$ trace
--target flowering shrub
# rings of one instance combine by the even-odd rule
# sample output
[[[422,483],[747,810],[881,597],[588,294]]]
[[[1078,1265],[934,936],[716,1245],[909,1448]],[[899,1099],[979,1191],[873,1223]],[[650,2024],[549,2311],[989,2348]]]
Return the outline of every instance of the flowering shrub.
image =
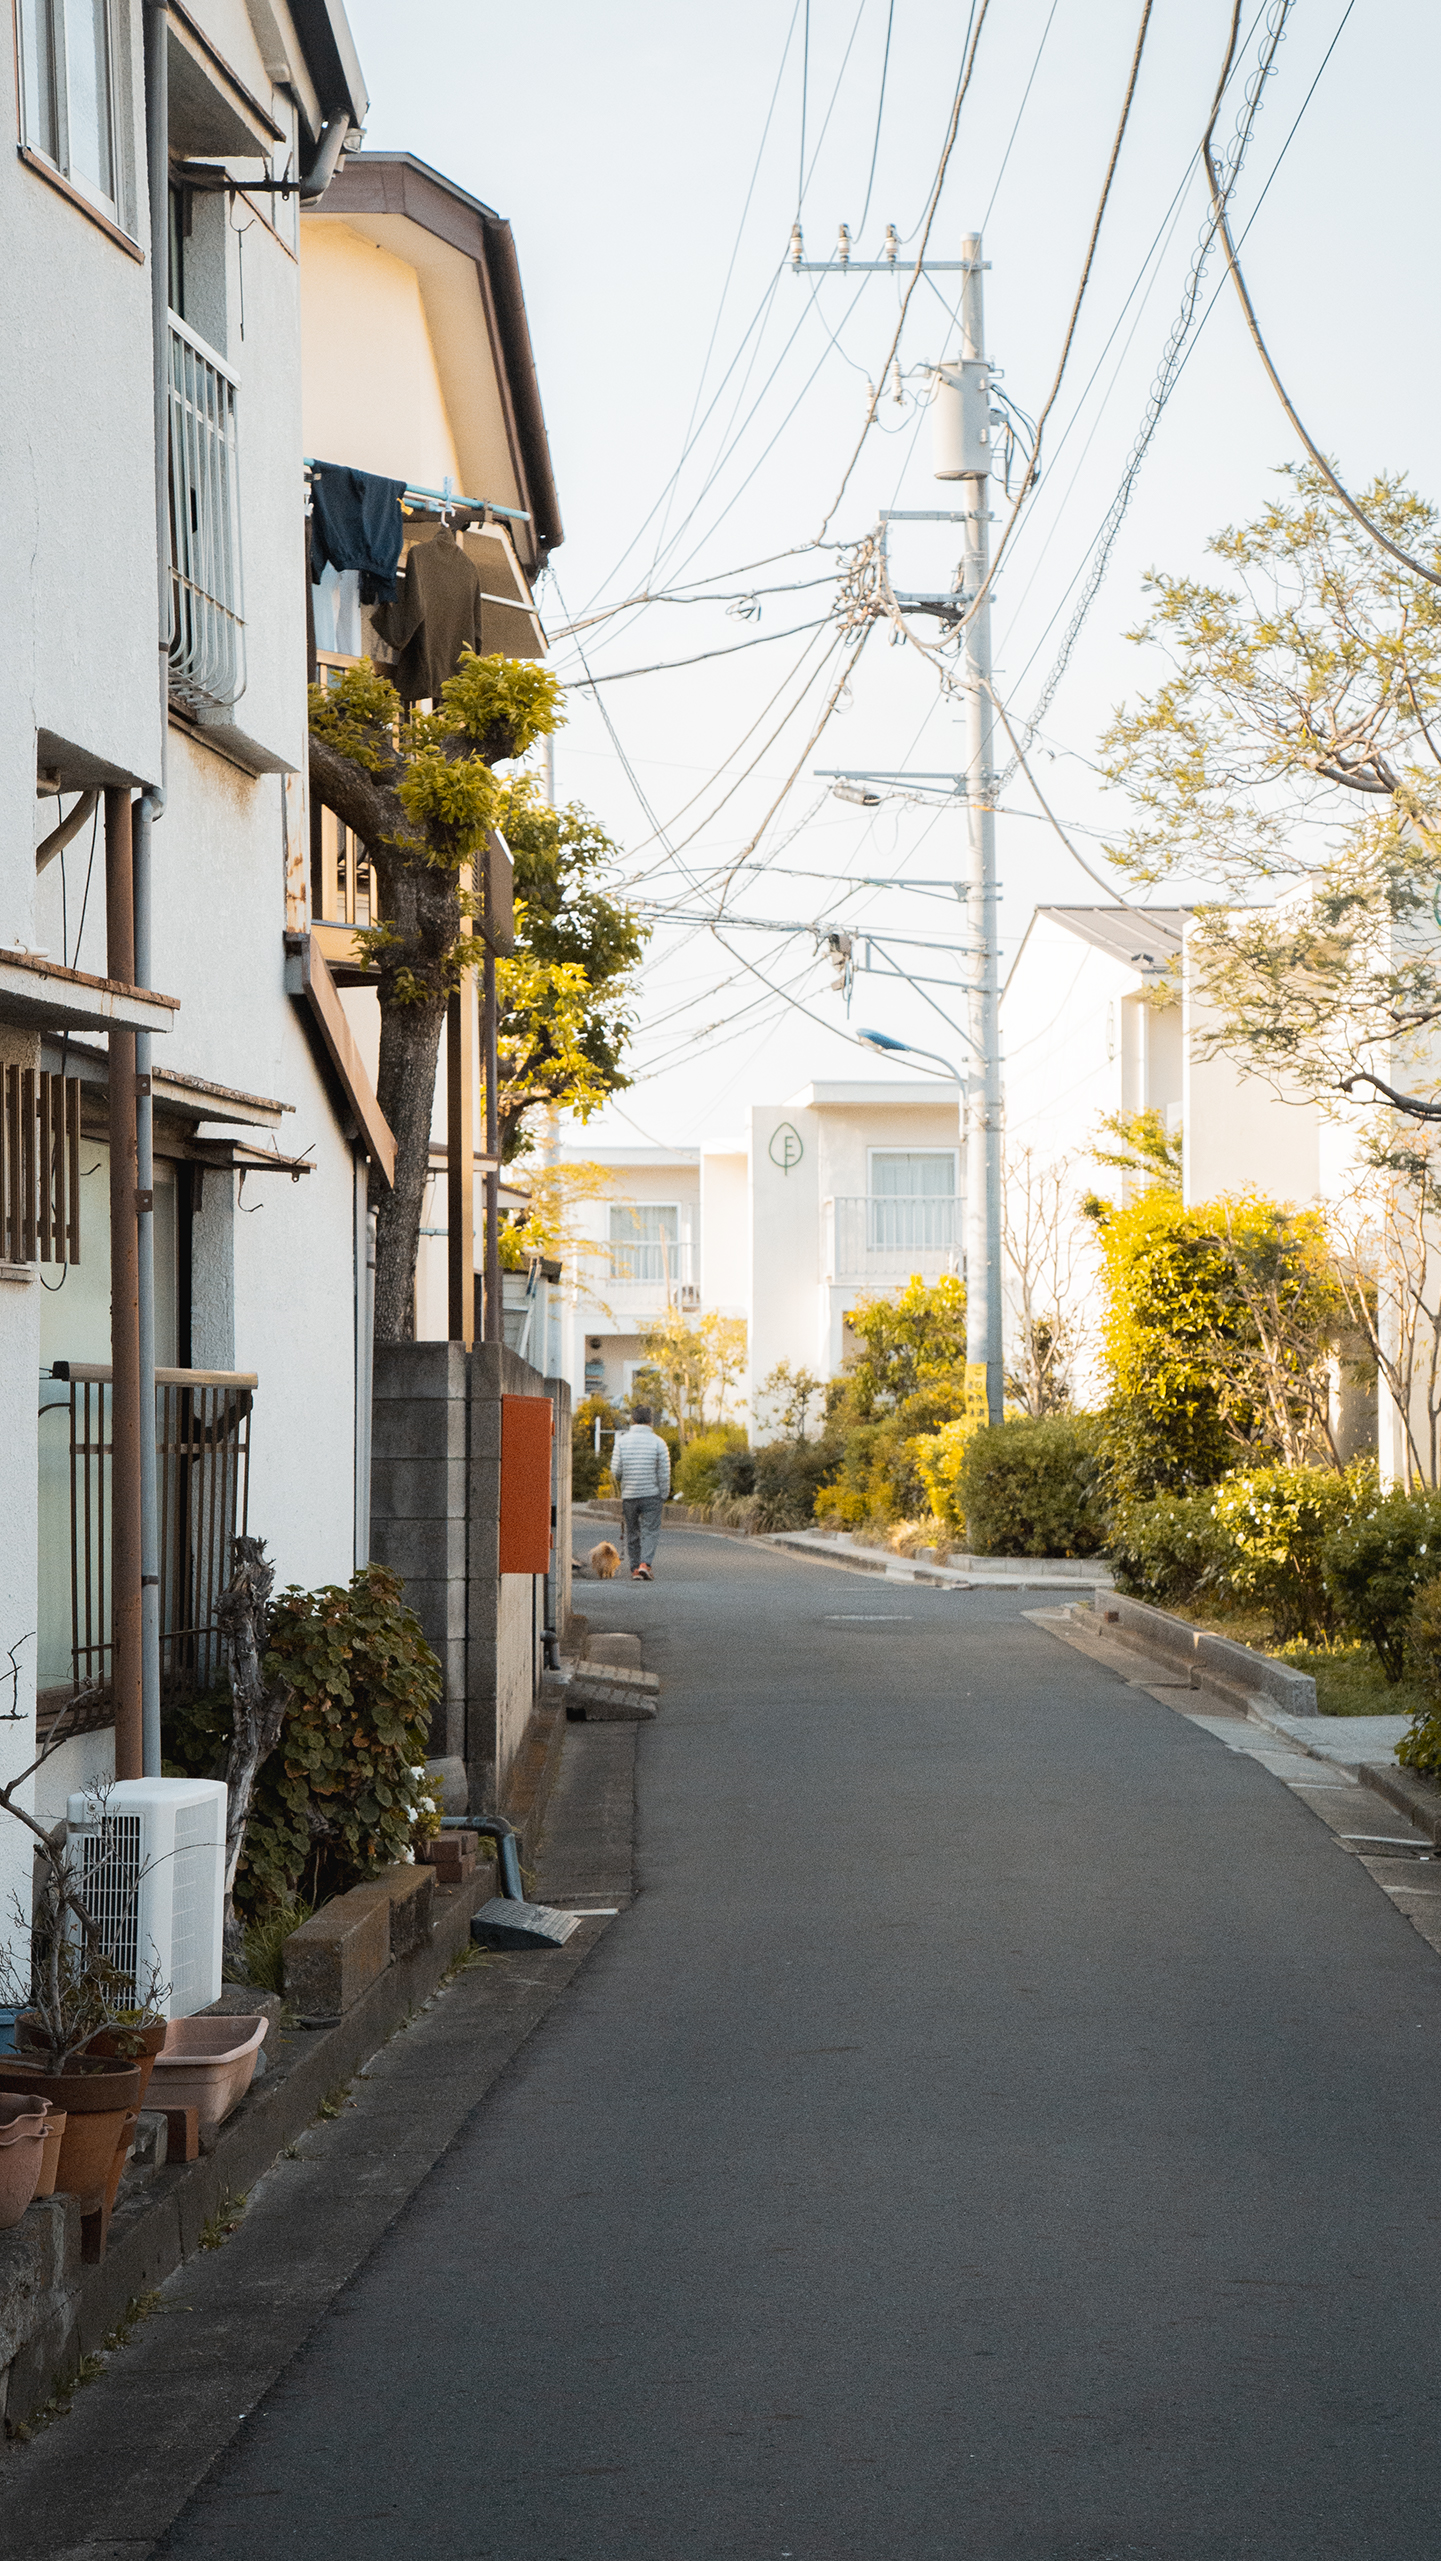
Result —
[[[1259,1606],[1268,1611],[1277,1641],[1301,1637],[1313,1640],[1332,1632],[1335,1613],[1323,1566],[1325,1543],[1332,1534],[1346,1529],[1376,1498],[1376,1474],[1369,1462],[1359,1462],[1342,1475],[1320,1468],[1287,1465],[1236,1473],[1224,1479],[1211,1496],[1213,1570],[1227,1597],[1239,1607]]]
[[[1403,1764],[1431,1776],[1441,1776],[1441,1575],[1422,1583],[1413,1602],[1409,1633],[1412,1666],[1436,1702],[1429,1713],[1416,1716],[1407,1734],[1397,1746],[1396,1759]]]
[[[1323,1561],[1326,1586],[1345,1628],[1373,1645],[1389,1683],[1400,1679],[1405,1667],[1409,1626],[1418,1592],[1435,1578],[1441,1559],[1441,1493],[1424,1488],[1408,1495],[1398,1486],[1326,1542]]]

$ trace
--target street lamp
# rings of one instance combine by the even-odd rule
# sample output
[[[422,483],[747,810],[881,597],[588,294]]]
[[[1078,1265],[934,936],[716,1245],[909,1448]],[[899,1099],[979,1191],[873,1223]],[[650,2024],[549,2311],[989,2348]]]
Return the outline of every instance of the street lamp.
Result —
[[[856,1035],[859,1042],[881,1054],[902,1053],[928,1059],[944,1068],[947,1077],[964,1088],[965,1081],[950,1063],[938,1054],[921,1049],[915,1045],[878,1031],[859,1029]]]

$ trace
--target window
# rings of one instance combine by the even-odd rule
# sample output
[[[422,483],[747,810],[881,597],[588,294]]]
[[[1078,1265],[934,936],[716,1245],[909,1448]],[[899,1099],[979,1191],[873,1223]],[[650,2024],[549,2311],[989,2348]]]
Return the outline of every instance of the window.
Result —
[[[676,1205],[638,1204],[612,1204],[610,1211],[610,1239],[612,1276],[615,1280],[670,1284],[678,1277],[679,1247],[679,1211]]]
[[[26,143],[54,164],[57,170],[118,220],[113,44],[109,0],[21,0],[20,14],[23,67],[23,110]]]
[[[954,1151],[914,1152],[872,1151],[871,1160],[871,1195],[877,1199],[954,1197],[956,1173]]]
[[[871,1151],[868,1215],[868,1242],[871,1250],[946,1251],[957,1241],[956,1158],[953,1151],[886,1151]]]

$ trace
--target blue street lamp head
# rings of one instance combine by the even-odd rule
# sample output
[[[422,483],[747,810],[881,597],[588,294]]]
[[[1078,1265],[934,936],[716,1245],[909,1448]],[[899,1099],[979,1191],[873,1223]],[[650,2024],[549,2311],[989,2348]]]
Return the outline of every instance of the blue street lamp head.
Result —
[[[856,1036],[861,1043],[883,1052],[896,1052],[908,1050],[910,1045],[902,1040],[878,1031],[859,1029]]]

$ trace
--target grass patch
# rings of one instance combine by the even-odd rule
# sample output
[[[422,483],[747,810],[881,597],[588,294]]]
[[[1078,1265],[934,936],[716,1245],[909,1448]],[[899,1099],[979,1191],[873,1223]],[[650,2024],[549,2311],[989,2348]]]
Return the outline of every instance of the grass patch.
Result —
[[[248,2198],[244,2193],[233,2196],[226,2192],[222,2197],[216,2211],[203,2225],[199,2238],[198,2247],[204,2250],[214,2250],[222,2247],[238,2228],[244,2217]]]
[[[284,1993],[284,1948],[289,1936],[313,1916],[314,1905],[298,1900],[280,1905],[246,1927],[243,1940],[245,1961],[249,1981],[257,1987],[279,1995]]]
[[[6,2432],[16,2443],[26,2443],[56,2420],[69,2414],[76,2394],[104,2371],[110,2356],[127,2344],[137,2328],[155,2312],[161,2301],[159,2290],[151,2290],[131,2299],[112,2331],[105,2337],[101,2349],[81,2358],[74,2373],[57,2384],[46,2402],[27,2420],[10,2423]]]
[[[348,2080],[333,2086],[322,2099],[316,2112],[318,2120],[333,2121],[339,2117],[348,2101],[352,2082]]]
[[[1279,1658],[1315,1677],[1318,1709],[1322,1715],[1354,1717],[1377,1715],[1419,1717],[1433,1712],[1434,1696],[1421,1682],[1407,1678],[1388,1684],[1371,1645],[1362,1641],[1339,1641],[1330,1648],[1308,1647],[1298,1642],[1275,1650]]]

